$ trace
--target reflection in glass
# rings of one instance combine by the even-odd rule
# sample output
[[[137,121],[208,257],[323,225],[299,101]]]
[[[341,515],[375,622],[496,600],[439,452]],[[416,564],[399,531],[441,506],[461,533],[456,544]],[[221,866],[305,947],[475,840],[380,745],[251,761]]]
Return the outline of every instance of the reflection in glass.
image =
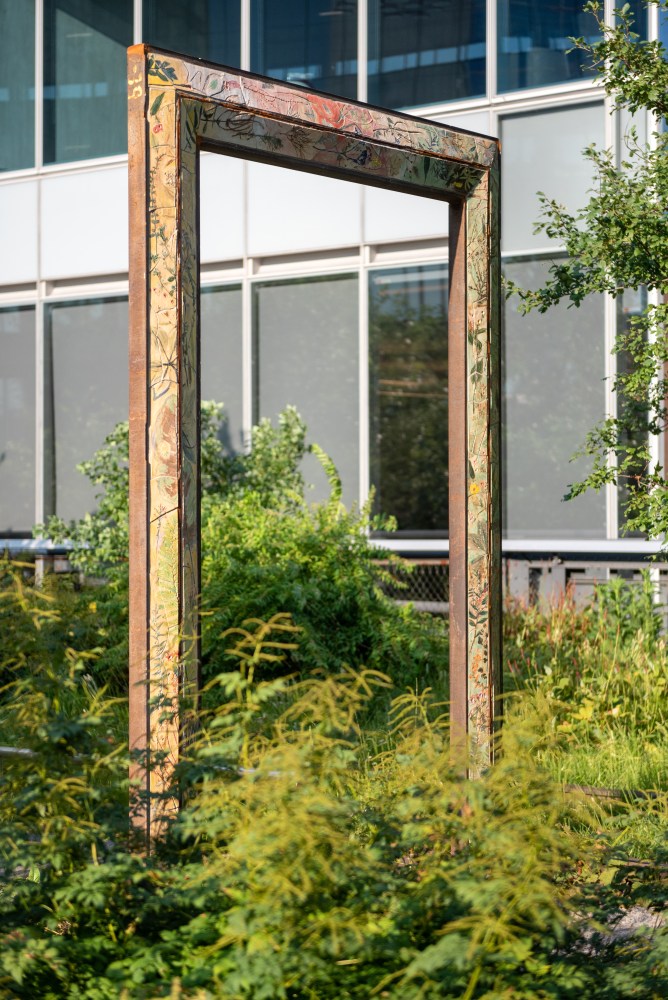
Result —
[[[90,458],[118,422],[128,418],[127,340],[128,312],[126,297],[53,304],[47,308],[45,318],[44,361],[44,382],[45,514],[55,513],[67,520],[79,518],[94,508],[96,490],[76,467],[81,462]]]
[[[375,489],[375,510],[380,513],[393,515],[397,519],[399,531],[436,531],[447,538],[448,520],[448,389],[447,315],[448,283],[447,268],[442,265],[376,271],[370,274],[369,301],[370,411],[370,453],[371,483]]]
[[[35,90],[35,17],[34,0],[23,0],[19,1],[3,0],[0,4],[0,170],[5,171],[34,167],[34,141],[35,123],[34,112]]]
[[[456,0],[419,0],[409,3],[398,0],[369,0],[369,40],[368,85],[369,101],[384,106],[399,108],[446,102],[485,94],[486,86],[486,0],[471,0],[464,4]]]
[[[0,356],[2,360],[0,367],[0,531],[5,536],[14,533],[29,533],[35,520],[35,314],[34,308],[0,309]]]
[[[308,440],[321,446],[334,461],[343,482],[343,503],[350,504],[359,499],[359,418],[358,335],[358,279],[354,274],[307,280],[267,283],[254,286],[255,388],[254,419],[267,416],[273,420],[289,404],[296,406],[306,424]],[[305,480],[317,487],[310,495],[313,500],[329,497],[329,488],[323,471],[313,456],[307,456],[304,467]]]
[[[216,0],[215,4],[207,0],[190,0],[186,3],[181,0],[143,0],[143,38],[149,44],[237,68],[240,62],[240,0]]]
[[[536,313],[520,316],[515,298],[506,303],[504,339],[504,524],[507,538],[604,538],[606,534],[605,492],[589,492],[569,502],[561,501],[570,483],[585,477],[591,465],[584,458],[571,462],[573,454],[584,442],[587,432],[605,416],[604,306],[601,295],[586,299],[577,310],[560,304],[542,315]],[[539,288],[548,277],[550,261],[530,259],[506,262],[503,269],[508,278],[523,287]]]
[[[628,12],[633,21],[631,31],[638,35],[640,40],[646,40],[648,35],[648,13],[646,0],[626,0],[630,8]],[[624,7],[624,2],[615,4],[616,9]],[[663,13],[659,10],[659,19]]]
[[[501,134],[503,147],[502,196],[502,247],[504,251],[517,252],[549,245],[550,240],[543,232],[535,233],[534,226],[543,210],[537,193],[541,191],[573,212],[588,202],[593,176],[592,163],[582,155],[582,150],[591,143],[605,145],[605,111],[601,102],[507,116],[501,120]]]
[[[133,0],[44,0],[44,163],[64,162],[120,154],[127,150],[127,96],[126,49],[132,42]]]
[[[589,57],[583,52],[573,49],[572,37],[585,37],[590,43],[599,39],[596,22],[592,15],[584,12],[581,0],[515,0],[498,0],[498,92],[537,87],[572,80],[580,80],[593,75]]]
[[[617,417],[623,421],[624,426],[620,433],[620,443],[625,449],[646,445],[649,431],[648,420],[649,416],[646,399],[638,400],[618,390],[616,403],[617,407]],[[633,318],[641,315],[647,307],[647,289],[641,286],[637,289],[626,289],[616,300],[617,338],[624,337],[631,332]],[[626,471],[624,478],[620,478],[617,494],[620,531],[630,537],[644,537],[641,531],[624,531],[623,526],[626,520],[625,508],[636,485],[647,471],[644,464],[639,463]],[[631,353],[626,350],[621,350],[616,353],[617,374],[622,375],[628,374],[635,368]]]
[[[357,0],[283,0],[279,3],[268,0],[251,0],[251,70],[294,84],[354,99],[357,93]]]
[[[226,286],[217,288],[203,288],[201,294],[201,399],[224,403],[225,420],[220,432],[221,440],[228,454],[236,454],[244,451],[243,412],[242,332],[242,294],[239,286]]]

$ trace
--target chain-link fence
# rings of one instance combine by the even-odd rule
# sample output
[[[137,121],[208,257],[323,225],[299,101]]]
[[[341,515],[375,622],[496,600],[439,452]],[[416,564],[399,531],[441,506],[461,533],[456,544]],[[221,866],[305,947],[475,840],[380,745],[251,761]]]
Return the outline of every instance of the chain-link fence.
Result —
[[[398,566],[395,562],[379,561],[379,566],[393,577],[391,581],[383,583],[384,592],[399,603],[412,603],[417,610],[444,615],[448,613],[448,559],[419,559],[417,560],[402,560]]]

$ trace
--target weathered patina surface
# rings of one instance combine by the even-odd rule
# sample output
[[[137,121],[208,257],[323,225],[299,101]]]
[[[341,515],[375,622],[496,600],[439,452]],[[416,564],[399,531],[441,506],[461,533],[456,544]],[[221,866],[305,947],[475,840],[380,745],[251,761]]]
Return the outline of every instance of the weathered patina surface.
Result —
[[[159,797],[164,792],[197,705],[198,679],[197,606],[199,590],[199,374],[198,155],[203,148],[450,201],[451,205],[450,263],[451,273],[449,404],[450,414],[450,568],[452,716],[457,737],[469,736],[477,760],[489,759],[501,670],[500,621],[500,545],[499,148],[495,140],[404,115],[349,102],[141,46],[129,49],[130,214],[131,632],[130,746],[150,753],[150,767],[141,762],[134,769],[145,791]],[[148,832],[176,802],[158,799],[138,815]]]

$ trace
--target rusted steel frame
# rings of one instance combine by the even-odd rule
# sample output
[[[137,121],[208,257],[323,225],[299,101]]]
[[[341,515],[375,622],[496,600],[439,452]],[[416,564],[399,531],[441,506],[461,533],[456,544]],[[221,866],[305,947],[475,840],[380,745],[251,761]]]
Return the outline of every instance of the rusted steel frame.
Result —
[[[450,208],[449,240],[450,262],[449,345],[448,353],[449,431],[450,682],[452,738],[459,754],[468,753],[472,773],[479,773],[493,755],[493,735],[499,713],[502,684],[501,611],[500,348],[499,164],[498,158],[473,191]]]
[[[148,312],[148,155],[146,127],[146,61],[142,50],[131,50],[128,54],[129,204],[129,456],[130,480],[129,503],[129,748],[138,758],[131,764],[130,777],[140,793],[134,803],[134,822],[149,831],[149,813],[145,800],[148,795],[148,770],[145,764],[150,728],[148,705],[149,679],[149,563],[147,523],[149,519],[148,486],[149,477],[148,456],[149,331]]]
[[[449,632],[451,737],[460,755],[464,755],[468,722],[467,693],[468,653],[467,556],[467,485],[468,479],[466,463],[467,443],[467,338],[461,334],[466,330],[466,232],[465,203],[461,200],[449,206],[449,303],[448,326],[448,388],[449,564]]]
[[[467,721],[471,770],[474,775],[488,765],[493,752],[492,738],[499,706],[502,678],[501,649],[501,613],[500,348],[499,167],[497,161],[466,200],[466,256],[467,390],[466,466],[468,482],[466,491],[467,517],[466,543],[468,636],[467,643]]]
[[[455,467],[450,562],[458,588],[452,627],[458,634],[451,658],[456,729],[465,727],[479,752],[489,755],[495,684],[501,663],[491,664],[499,644],[489,618],[500,610],[499,574],[494,568],[494,545],[490,536],[498,528],[498,485],[491,468],[499,458],[490,417],[494,411],[495,329],[490,297],[498,287],[491,255],[499,234],[491,192],[498,179],[498,143],[429,122],[327,97],[139,46],[129,50],[130,112],[131,290],[131,746],[151,753],[148,769],[136,768],[144,792],[163,794],[178,757],[185,719],[197,705],[197,598],[199,590],[198,293],[197,171],[199,149],[204,148],[438,198],[453,202],[453,281],[451,342],[455,360],[450,387],[452,431],[451,470]],[[162,800],[138,816],[148,835],[178,803]]]

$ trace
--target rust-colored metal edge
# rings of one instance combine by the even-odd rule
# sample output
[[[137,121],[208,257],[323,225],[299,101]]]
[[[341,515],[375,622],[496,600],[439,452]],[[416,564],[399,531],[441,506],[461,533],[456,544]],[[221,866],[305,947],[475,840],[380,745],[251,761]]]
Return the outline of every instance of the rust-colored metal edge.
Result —
[[[501,218],[501,149],[500,144],[490,171],[490,240],[489,244],[490,292],[489,312],[490,316],[490,401],[489,449],[490,461],[490,497],[492,505],[489,546],[491,565],[490,570],[490,623],[491,697],[493,708],[493,733],[498,732],[503,716],[503,604],[502,535],[503,513],[502,450],[502,350],[502,333]],[[496,742],[492,740],[492,756],[496,753]]]
[[[303,100],[306,94],[313,94],[332,105],[342,108],[360,108],[384,115],[391,122],[417,123],[438,129],[445,134],[466,136],[477,140],[483,154],[476,159],[461,158],[457,161],[463,165],[482,170],[488,169],[498,147],[498,139],[475,131],[426,118],[351,99],[310,88],[307,92],[303,87],[236,67],[231,67],[145,43],[131,47],[143,52],[146,59],[154,54],[178,60],[194,66],[198,66],[260,83],[264,89],[274,89],[291,94],[298,100]],[[255,114],[263,114],[269,117],[284,118],[281,114],[254,109],[250,106],[226,99],[213,98],[219,103]],[[175,87],[185,95],[210,99],[209,94],[198,94],[195,90],[182,91],[178,82]],[[342,131],[334,126],[321,123],[322,131]],[[295,121],[303,121],[295,115]]]
[[[450,203],[449,220],[449,269],[450,275],[448,325],[448,429],[449,503],[449,620],[450,624],[449,653],[451,739],[454,746],[461,749],[466,739],[468,721],[467,698],[468,655],[467,544],[467,377],[466,270],[467,254],[465,201]]]
[[[148,262],[149,256],[146,110],[147,92],[145,45],[136,45],[128,50],[128,94],[129,274],[129,467],[130,471],[129,514],[129,743],[131,752],[147,754],[150,728],[148,670],[149,575],[148,569],[149,479],[147,434],[149,378],[148,361],[149,357],[147,303]],[[144,762],[136,761],[131,764],[130,777],[143,800],[135,802],[131,815],[136,826],[143,830],[148,841],[150,820],[148,808],[148,771]]]

